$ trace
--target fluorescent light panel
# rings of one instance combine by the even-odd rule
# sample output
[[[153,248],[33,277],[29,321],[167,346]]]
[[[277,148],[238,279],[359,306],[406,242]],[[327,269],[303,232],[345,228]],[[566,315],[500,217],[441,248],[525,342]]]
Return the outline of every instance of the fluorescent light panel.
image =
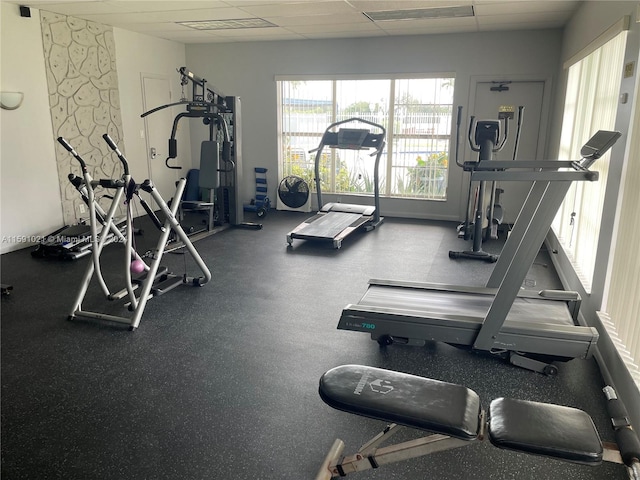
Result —
[[[258,28],[276,27],[277,25],[261,18],[245,18],[243,19],[208,20],[202,21],[191,21],[175,22],[178,24],[197,30],[220,30],[235,29]]]
[[[438,7],[418,9],[394,10],[363,12],[367,17],[373,21],[407,20],[412,19],[436,19],[474,16],[474,10],[472,5],[464,6]]]

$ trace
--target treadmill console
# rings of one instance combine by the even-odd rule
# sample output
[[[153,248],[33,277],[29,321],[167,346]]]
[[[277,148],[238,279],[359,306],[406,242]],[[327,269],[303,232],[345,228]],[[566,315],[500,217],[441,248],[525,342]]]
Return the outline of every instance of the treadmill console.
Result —
[[[368,130],[364,129],[340,128],[338,132],[338,142],[337,147],[340,148],[359,149],[363,147],[363,144],[369,132]]]
[[[584,159],[596,160],[606,153],[618,139],[621,135],[621,133],[616,131],[611,131],[599,130],[585,143],[581,149],[580,154]]]
[[[368,129],[341,128],[336,132],[331,132],[327,131],[323,136],[322,143],[332,148],[347,149],[351,149],[355,150],[373,148],[378,149],[381,143],[384,139],[384,134],[372,134]]]

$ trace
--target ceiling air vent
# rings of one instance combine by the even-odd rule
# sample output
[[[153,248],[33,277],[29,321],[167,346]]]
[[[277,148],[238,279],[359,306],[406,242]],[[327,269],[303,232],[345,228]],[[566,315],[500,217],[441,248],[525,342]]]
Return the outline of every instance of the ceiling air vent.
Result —
[[[175,22],[178,24],[198,30],[216,30],[237,29],[256,28],[275,27],[278,26],[266,20],[259,18],[246,18],[242,19],[209,20],[199,21],[189,21]]]
[[[374,22],[379,21],[406,20],[414,19],[438,19],[464,17],[474,16],[474,10],[472,5],[464,6],[436,7],[431,8],[395,10],[364,12],[367,17]]]

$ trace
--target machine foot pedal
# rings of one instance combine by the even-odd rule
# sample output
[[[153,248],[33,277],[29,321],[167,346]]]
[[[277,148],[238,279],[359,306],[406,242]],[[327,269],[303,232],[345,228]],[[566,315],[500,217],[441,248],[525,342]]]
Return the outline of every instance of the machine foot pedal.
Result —
[[[164,266],[159,266],[155,276],[155,281],[163,280],[169,273],[168,268]],[[148,276],[148,271],[137,277],[132,279],[132,283],[142,285],[146,280]]]
[[[154,296],[158,296],[168,292],[169,291],[184,283],[182,277],[176,276],[168,276],[167,278],[152,287],[152,293]]]

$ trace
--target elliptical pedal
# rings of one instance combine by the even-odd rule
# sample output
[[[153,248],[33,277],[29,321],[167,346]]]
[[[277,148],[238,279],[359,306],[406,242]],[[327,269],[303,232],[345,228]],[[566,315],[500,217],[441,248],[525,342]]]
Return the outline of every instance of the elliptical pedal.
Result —
[[[157,282],[164,281],[167,277],[167,276],[171,275],[167,267],[165,266],[159,266],[154,279],[154,283]],[[148,276],[148,272],[144,272],[138,277],[132,279],[132,283],[135,284],[142,285],[146,280]]]
[[[172,274],[168,274],[163,280],[158,283],[153,285],[151,291],[152,295],[157,296],[161,295],[170,291],[182,284],[185,283],[182,277]]]

